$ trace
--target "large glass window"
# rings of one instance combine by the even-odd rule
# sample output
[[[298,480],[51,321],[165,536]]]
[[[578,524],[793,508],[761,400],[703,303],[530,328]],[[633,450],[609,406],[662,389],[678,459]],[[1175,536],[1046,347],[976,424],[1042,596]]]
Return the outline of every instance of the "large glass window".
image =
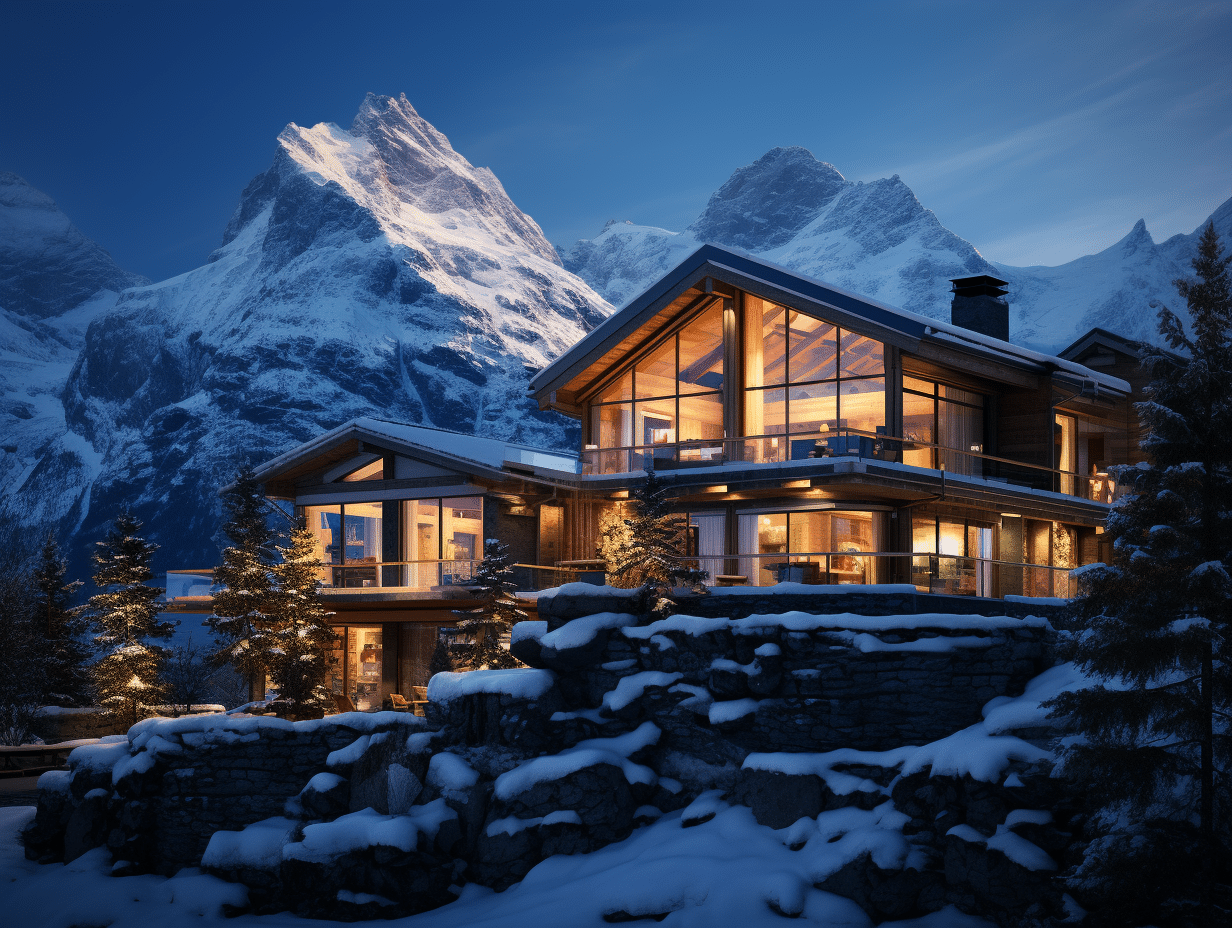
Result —
[[[316,541],[316,553],[323,566],[320,575],[323,585],[338,587],[401,586],[424,588],[469,580],[476,561],[482,558],[483,529],[481,496],[389,502],[363,502],[303,507],[303,516]]]
[[[723,314],[717,302],[678,332],[649,350],[609,386],[601,390],[591,408],[591,459],[586,462],[599,473],[618,473],[645,468],[647,456],[660,468],[682,462],[720,461],[723,453]]]
[[[881,551],[884,515],[880,513],[826,510],[776,513],[739,514],[737,526],[741,573],[754,585],[763,586],[786,581],[809,583],[851,584],[877,583],[881,571],[876,558],[862,555]]]
[[[956,387],[904,375],[903,403],[904,427],[903,462],[914,466],[934,468],[944,467],[948,472],[963,474],[982,474],[982,460],[972,455],[984,452],[983,422],[984,418],[984,400],[982,395]]]
[[[913,581],[920,590],[953,594],[986,596],[993,595],[994,559],[993,546],[993,526],[988,523],[948,520],[916,516],[912,520],[912,551],[917,556],[912,559]]]
[[[745,458],[754,461],[771,461],[850,453],[873,455],[875,435],[885,429],[884,347],[881,343],[840,329],[833,324],[746,294],[744,322],[745,391],[744,408]]]

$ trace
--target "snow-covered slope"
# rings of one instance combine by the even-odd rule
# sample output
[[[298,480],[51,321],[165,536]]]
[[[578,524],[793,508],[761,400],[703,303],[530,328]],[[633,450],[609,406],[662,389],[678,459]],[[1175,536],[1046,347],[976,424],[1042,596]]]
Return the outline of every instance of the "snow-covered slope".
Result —
[[[368,95],[349,131],[333,125],[289,126],[280,134],[272,167],[248,185],[217,250],[203,267],[162,283],[126,290],[108,313],[92,322],[62,395],[67,424],[99,457],[92,485],[73,484],[66,492],[83,496],[78,548],[99,535],[120,505],[130,504],[162,547],[159,567],[213,565],[218,547],[218,489],[233,476],[241,457],[257,462],[359,415],[376,415],[549,447],[574,445],[567,420],[540,412],[527,400],[528,368],[538,368],[578,339],[611,308],[584,283],[564,269],[536,224],[513,204],[491,171],[473,167],[403,99]]]
[[[683,233],[611,221],[594,240],[583,240],[562,251],[564,263],[614,304],[624,304],[704,241],[744,251],[893,305],[948,322],[951,278],[988,273],[1010,281],[1011,339],[1044,350],[1057,351],[1093,326],[1101,326],[1133,338],[1156,339],[1154,299],[1179,310],[1171,280],[1189,273],[1196,233],[1155,245],[1142,222],[1121,242],[1100,253],[1057,267],[1019,268],[987,262],[972,245],[944,228],[897,176],[865,183],[847,181],[833,166],[819,161],[803,148],[775,148],[753,164],[738,169],[712,197],[701,215]],[[1232,201],[1226,202],[1212,217],[1222,236],[1232,236]]]
[[[88,485],[99,462],[90,446],[68,431],[59,395],[81,348],[90,322],[114,306],[119,290],[146,282],[144,278],[120,269],[102,247],[84,236],[50,198],[12,173],[0,172],[0,485],[6,492],[27,486],[18,504],[25,519],[49,525],[67,517],[78,495],[56,492],[57,487]]]

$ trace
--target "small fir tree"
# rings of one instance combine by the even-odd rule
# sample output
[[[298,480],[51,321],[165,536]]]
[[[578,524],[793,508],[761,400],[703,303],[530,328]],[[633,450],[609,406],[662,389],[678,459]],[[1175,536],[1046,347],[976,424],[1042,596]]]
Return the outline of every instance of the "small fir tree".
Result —
[[[1180,320],[1165,308],[1160,311],[1160,331],[1179,356],[1148,347],[1142,357],[1153,378],[1138,411],[1149,432],[1143,443],[1151,462],[1119,469],[1119,478],[1129,491],[1113,509],[1106,526],[1114,548],[1113,564],[1090,567],[1082,574],[1087,593],[1078,602],[1073,658],[1098,684],[1055,699],[1055,712],[1069,717],[1082,736],[1063,751],[1063,769],[1094,805],[1085,860],[1071,875],[1075,894],[1095,908],[1104,923],[1227,924],[1232,843],[1232,748],[1228,735],[1232,711],[1232,391],[1232,309],[1228,265],[1212,226],[1206,227],[1193,263],[1198,280],[1175,283],[1188,304],[1194,337],[1188,337]]]
[[[221,562],[214,572],[214,579],[219,588],[214,596],[210,626],[218,639],[218,648],[209,658],[216,666],[228,664],[249,681],[249,699],[257,699],[263,694],[265,675],[270,672],[277,640],[269,613],[273,592],[272,568],[275,562],[276,535],[267,522],[267,502],[251,468],[245,465],[223,495],[225,518],[223,529],[232,544],[221,552]]]
[[[652,470],[645,483],[631,493],[632,517],[624,521],[628,531],[628,545],[616,553],[616,561],[609,570],[617,582],[639,581],[644,591],[646,611],[659,618],[668,615],[674,607],[672,596],[675,587],[685,586],[700,592],[708,575],[705,571],[686,566],[681,559],[686,547],[687,517],[673,511],[667,488]]]
[[[87,612],[97,631],[95,643],[99,658],[92,668],[93,683],[101,705],[127,717],[135,725],[143,708],[156,703],[161,695],[160,671],[167,650],[152,641],[168,639],[172,634],[175,624],[158,620],[166,604],[158,602],[162,589],[146,584],[154,577],[149,563],[158,546],[140,537],[141,523],[126,510],[120,512],[106,538],[97,543],[98,548],[93,557],[95,568],[93,579],[100,592],[90,598]]]
[[[325,609],[319,597],[319,565],[314,534],[302,523],[292,530],[288,546],[276,548],[282,559],[272,567],[274,590],[268,614],[271,628],[272,645],[269,649],[269,672],[281,698],[292,704],[297,714],[310,707],[323,709],[332,705],[332,697],[326,684],[333,657],[335,635],[327,620],[333,614]]]
[[[518,605],[513,593],[515,586],[511,579],[512,566],[507,547],[495,539],[486,539],[484,557],[477,568],[473,581],[482,604],[473,609],[453,612],[460,618],[456,628],[459,638],[451,647],[453,656],[465,669],[495,669],[516,667],[520,664],[501,644],[501,638],[511,633],[512,625],[527,618],[526,614]]]
[[[92,653],[85,640],[88,627],[82,608],[69,605],[82,581],[65,582],[67,564],[61,556],[54,533],[49,531],[40,550],[33,577],[36,588],[35,627],[45,641],[47,700],[61,707],[78,707],[90,704],[93,697],[88,666]]]
[[[8,514],[0,514],[0,744],[23,744],[31,741],[46,688],[46,657],[44,643],[37,631],[37,589],[22,540],[24,532],[18,519]]]
[[[454,671],[455,665],[446,638],[438,634],[435,647],[430,658],[429,667],[430,676],[438,673]]]
[[[623,561],[632,544],[633,538],[623,505],[618,504],[612,508],[601,511],[598,522],[599,535],[596,547],[596,557],[604,562],[607,570],[607,582],[613,586],[632,589],[642,585],[643,579],[640,572],[632,569],[618,577],[614,575],[615,566]]]

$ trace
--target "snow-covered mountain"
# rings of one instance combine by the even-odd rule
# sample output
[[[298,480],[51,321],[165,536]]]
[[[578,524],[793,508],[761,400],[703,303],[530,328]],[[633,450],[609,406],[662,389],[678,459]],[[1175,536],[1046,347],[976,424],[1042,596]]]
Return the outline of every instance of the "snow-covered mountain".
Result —
[[[98,463],[92,447],[67,429],[60,393],[83,345],[88,325],[115,305],[120,290],[148,282],[143,278],[119,268],[105,250],[83,235],[51,199],[14,174],[0,171],[0,486],[7,491],[26,487],[19,499],[9,499],[20,511],[20,517],[33,523],[54,524],[68,517],[78,497],[57,492],[62,480],[75,487],[89,482]]]
[[[202,267],[162,283],[128,289],[89,328],[61,396],[68,437],[94,454],[94,471],[58,469],[54,440],[38,456],[31,471],[55,475],[75,512],[61,513],[62,525],[85,543],[98,537],[121,504],[130,504],[161,545],[160,567],[212,566],[218,553],[218,489],[233,476],[242,457],[258,462],[358,415],[376,415],[547,446],[574,446],[568,419],[541,413],[526,397],[529,373],[556,356],[611,310],[606,301],[564,268],[537,225],[512,203],[491,171],[471,166],[406,100],[368,95],[349,131],[328,123],[307,128],[291,124],[280,134],[272,166],[247,186],[218,249]],[[48,488],[28,480],[12,490],[21,501],[43,494]]]
[[[682,232],[610,221],[598,236],[561,249],[564,263],[615,305],[622,305],[705,241],[736,248],[895,306],[949,321],[951,278],[987,272],[1010,281],[1011,340],[1047,350],[1058,350],[1092,327],[1101,326],[1133,338],[1155,339],[1156,315],[1149,302],[1157,299],[1180,311],[1171,280],[1189,274],[1196,233],[1155,245],[1141,221],[1124,240],[1100,253],[1057,267],[1020,268],[988,262],[971,244],[944,228],[897,176],[865,183],[848,181],[831,165],[817,161],[807,149],[776,147],[753,164],[738,169],[710,199],[703,213]],[[1232,236],[1232,204],[1229,200],[1211,216],[1222,236]]]

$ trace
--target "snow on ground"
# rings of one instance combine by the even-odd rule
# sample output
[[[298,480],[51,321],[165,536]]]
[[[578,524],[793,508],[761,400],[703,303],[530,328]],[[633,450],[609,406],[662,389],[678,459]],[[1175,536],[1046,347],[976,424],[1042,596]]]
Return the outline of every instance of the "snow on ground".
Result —
[[[522,882],[499,894],[477,886],[466,886],[457,902],[421,915],[380,924],[424,928],[607,928],[602,915],[618,911],[648,915],[671,913],[660,923],[670,928],[781,927],[785,920],[769,906],[799,917],[800,922],[836,928],[872,928],[872,921],[851,901],[813,888],[812,880],[864,849],[894,855],[896,829],[878,811],[834,810],[842,815],[823,814],[804,837],[796,826],[779,831],[757,825],[748,809],[718,803],[714,818],[692,827],[681,827],[681,813],[669,813],[625,840],[588,855],[556,856],[537,865]],[[111,877],[107,851],[97,848],[70,864],[39,865],[25,860],[16,833],[34,814],[30,807],[0,808],[0,907],[16,925],[65,928],[76,925],[108,925],[112,928],[186,928],[214,924],[245,928],[307,928],[338,923],[298,918],[287,913],[225,919],[222,904],[243,905],[247,890],[188,868],[171,878],[151,876]],[[922,919],[882,923],[883,928],[992,928],[992,923],[948,909]]]
[[[587,855],[555,856],[539,864],[518,884],[501,893],[468,884],[453,904],[391,924],[422,928],[605,928],[604,914],[664,915],[663,924],[677,928],[782,927],[784,913],[827,928],[872,928],[872,922],[852,901],[815,889],[813,885],[864,852],[883,866],[917,865],[901,830],[906,818],[887,801],[869,811],[854,807],[831,810],[778,831],[756,824],[749,809],[726,804],[714,790],[701,796],[683,811],[665,814],[622,841]],[[151,876],[112,877],[108,852],[97,848],[70,864],[41,865],[25,860],[17,833],[34,815],[32,807],[0,808],[0,907],[8,924],[60,928],[103,924],[116,928],[185,928],[216,923],[242,928],[307,928],[338,923],[301,919],[286,913],[224,919],[222,905],[244,905],[247,890],[189,868],[170,878]],[[1043,701],[1087,682],[1071,665],[1059,665],[1036,677],[1021,697],[993,699],[984,709],[984,721],[933,744],[884,752],[833,751],[823,754],[753,754],[745,764],[760,769],[818,773],[838,793],[877,786],[833,767],[853,763],[901,764],[903,773],[930,767],[935,774],[970,773],[978,779],[998,781],[1013,758],[1031,761],[1047,755],[1043,749],[1010,733],[1044,723]],[[620,764],[631,778],[654,773],[626,759],[658,738],[659,730],[649,723],[623,736],[585,741],[560,755],[530,760],[497,779],[497,795],[512,796],[544,778],[560,777],[594,761]],[[1055,865],[1034,846],[1009,830],[1020,820],[1047,821],[1048,811],[1017,810],[989,838],[959,825],[953,835],[1000,850],[1026,867],[1045,869]],[[348,815],[305,836],[305,844],[337,846],[385,840],[393,819],[370,812]],[[213,853],[258,858],[273,847],[268,838],[286,822],[276,818],[217,840]],[[950,908],[921,919],[882,923],[883,928],[993,928],[991,923]],[[472,773],[462,760],[439,755],[429,776],[443,784],[467,781]],[[138,735],[150,742],[183,724],[186,734],[204,735],[210,727],[176,720],[176,725],[144,725]],[[444,804],[404,824],[431,832]],[[517,829],[530,822],[504,821],[497,830]],[[78,749],[104,753],[107,745]]]

